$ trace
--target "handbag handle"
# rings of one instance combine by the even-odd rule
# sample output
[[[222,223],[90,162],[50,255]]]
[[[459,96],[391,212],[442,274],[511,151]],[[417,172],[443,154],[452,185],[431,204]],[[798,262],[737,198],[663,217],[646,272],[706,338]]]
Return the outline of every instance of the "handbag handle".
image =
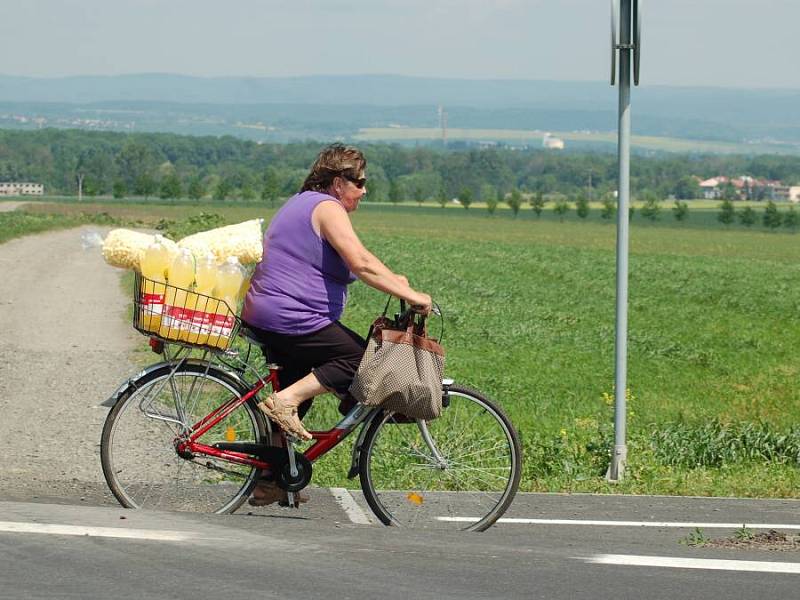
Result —
[[[405,300],[399,298],[400,306],[400,312],[395,314],[394,323],[398,329],[403,329],[399,323],[408,319],[408,323],[404,329],[409,332],[420,336],[427,337],[427,316],[415,313],[412,306],[408,308]],[[385,318],[392,300],[393,296],[389,295],[383,311],[380,316]],[[441,317],[442,314],[439,305],[434,302],[434,308],[433,312]],[[436,342],[441,342],[444,331],[444,322],[441,318],[441,328],[440,335]],[[374,332],[375,322],[370,327],[367,335],[367,339],[371,338]],[[414,321],[415,314],[417,319],[416,324]]]

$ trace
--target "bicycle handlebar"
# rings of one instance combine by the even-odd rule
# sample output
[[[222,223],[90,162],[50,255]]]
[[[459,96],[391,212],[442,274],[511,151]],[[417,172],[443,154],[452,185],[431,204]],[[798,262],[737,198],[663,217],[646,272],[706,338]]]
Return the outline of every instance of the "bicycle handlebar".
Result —
[[[412,305],[407,308],[405,302],[401,300],[401,312],[396,314],[395,315],[395,322],[399,327],[404,328],[408,327],[411,323],[415,316],[419,315],[417,326],[421,329],[429,315],[423,315],[417,311],[422,305]],[[438,306],[434,304],[431,308],[431,314],[433,314],[441,317],[441,312]]]

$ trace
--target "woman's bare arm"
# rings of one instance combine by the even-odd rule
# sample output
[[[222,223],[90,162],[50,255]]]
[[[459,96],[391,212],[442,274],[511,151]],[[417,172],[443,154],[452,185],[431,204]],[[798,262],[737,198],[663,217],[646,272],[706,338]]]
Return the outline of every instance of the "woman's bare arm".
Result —
[[[353,273],[366,284],[378,290],[395,296],[421,308],[420,312],[429,313],[431,306],[431,299],[429,295],[417,291],[410,287],[405,277],[394,273],[366,248],[359,239],[344,208],[334,201],[324,201],[315,208],[311,222],[319,229],[320,235],[333,246]]]

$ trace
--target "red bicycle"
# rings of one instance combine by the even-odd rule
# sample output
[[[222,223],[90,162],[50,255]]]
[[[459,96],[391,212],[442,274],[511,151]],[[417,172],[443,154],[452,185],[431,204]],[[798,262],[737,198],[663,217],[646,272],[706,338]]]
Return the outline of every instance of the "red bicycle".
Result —
[[[509,507],[517,490],[521,473],[521,452],[517,432],[501,409],[484,395],[445,378],[442,387],[444,409],[440,417],[432,421],[414,421],[379,408],[357,405],[329,430],[312,431],[313,440],[300,446],[292,436],[282,435],[282,446],[273,446],[270,423],[256,406],[263,389],[278,390],[278,365],[267,364],[262,374],[250,359],[250,348],[257,343],[241,328],[238,336],[247,343],[240,352],[206,347],[201,356],[192,356],[197,346],[167,341],[151,335],[151,345],[164,353],[166,360],[148,367],[124,383],[107,401],[111,408],[102,431],[101,450],[103,474],[114,496],[124,507],[232,513],[243,504],[260,478],[273,477],[294,504],[295,494],[311,482],[314,463],[358,428],[348,478],[359,477],[364,499],[381,523],[388,525],[443,527],[481,531],[492,525]]]

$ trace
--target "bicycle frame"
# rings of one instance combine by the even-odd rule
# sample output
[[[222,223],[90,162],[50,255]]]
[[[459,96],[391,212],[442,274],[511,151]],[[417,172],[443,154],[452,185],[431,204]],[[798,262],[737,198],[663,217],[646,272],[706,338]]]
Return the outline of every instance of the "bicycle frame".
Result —
[[[233,397],[191,426],[187,438],[182,436],[176,439],[176,449],[179,454],[206,455],[233,463],[261,469],[268,469],[272,466],[267,462],[244,453],[216,448],[196,441],[240,406],[256,396],[268,383],[274,391],[279,391],[278,374],[277,369],[270,368],[270,375],[265,379],[260,378],[241,398]],[[311,463],[325,454],[336,446],[356,428],[376,413],[376,408],[357,405],[330,430],[310,432],[315,442],[303,454]]]

